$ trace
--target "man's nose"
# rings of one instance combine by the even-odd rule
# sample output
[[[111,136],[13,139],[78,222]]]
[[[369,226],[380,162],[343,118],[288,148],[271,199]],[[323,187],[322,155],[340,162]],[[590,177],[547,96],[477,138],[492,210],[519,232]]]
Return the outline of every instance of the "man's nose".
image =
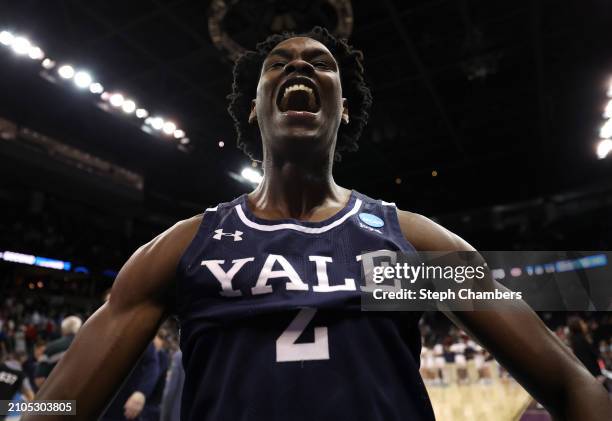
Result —
[[[288,63],[285,67],[285,73],[290,74],[295,72],[307,75],[310,75],[314,73],[314,67],[307,61],[300,59],[294,59]]]

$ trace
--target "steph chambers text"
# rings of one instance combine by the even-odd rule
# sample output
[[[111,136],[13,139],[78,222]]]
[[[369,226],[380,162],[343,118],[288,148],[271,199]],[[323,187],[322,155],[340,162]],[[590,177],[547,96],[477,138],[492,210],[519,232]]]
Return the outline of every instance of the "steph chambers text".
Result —
[[[375,300],[428,300],[442,302],[450,300],[509,300],[522,300],[522,292],[496,290],[492,291],[476,291],[466,288],[456,290],[448,289],[444,291],[433,291],[429,289],[423,288],[416,290],[409,289],[389,290],[377,288],[372,291],[372,295]]]

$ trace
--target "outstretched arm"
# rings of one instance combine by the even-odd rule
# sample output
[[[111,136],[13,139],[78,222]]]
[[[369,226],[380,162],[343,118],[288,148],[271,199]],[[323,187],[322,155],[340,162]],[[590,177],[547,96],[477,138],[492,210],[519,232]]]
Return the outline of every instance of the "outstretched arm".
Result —
[[[76,416],[25,416],[24,421],[45,420],[96,420],[154,336],[167,311],[176,268],[181,255],[193,238],[202,218],[198,216],[178,223],[137,250],[119,272],[112,289],[110,300],[91,316],[80,330],[67,352],[51,373],[36,397],[37,400],[76,400]]]
[[[573,354],[544,324],[525,302],[521,302],[511,311],[496,310],[452,312],[449,316],[489,350],[502,365],[558,420],[602,421],[612,419],[612,404],[605,390],[586,369]],[[398,215],[404,236],[420,251],[476,251],[473,247],[456,235],[421,215],[400,211]]]

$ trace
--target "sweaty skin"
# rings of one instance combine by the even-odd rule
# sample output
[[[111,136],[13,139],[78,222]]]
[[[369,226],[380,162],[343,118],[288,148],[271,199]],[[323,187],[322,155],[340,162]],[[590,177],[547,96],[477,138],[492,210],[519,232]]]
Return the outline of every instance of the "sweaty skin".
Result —
[[[267,219],[292,218],[304,221],[322,221],[335,214],[347,203],[351,191],[335,184],[332,175],[333,154],[339,125],[348,123],[348,104],[343,97],[338,66],[335,59],[324,45],[310,38],[296,37],[280,43],[264,62],[249,122],[258,126],[262,134],[264,155],[264,180],[247,198],[254,215]],[[77,416],[26,416],[23,420],[89,420],[96,419],[153,337],[170,310],[175,271],[180,257],[193,238],[202,220],[202,214],[178,223],[137,250],[121,269],[113,286],[110,299],[82,327],[68,351],[53,371],[37,395],[36,399],[69,399],[77,401]],[[605,391],[571,353],[544,325],[534,312],[523,304],[522,311],[478,311],[453,313],[448,316],[463,327],[491,352],[525,388],[559,420],[603,421],[612,419],[612,405]],[[401,228],[407,240],[421,251],[451,251],[474,250],[467,242],[426,218],[409,212],[398,211]],[[281,85],[292,77],[309,77],[320,95],[320,111],[311,114],[283,114],[275,104]]]

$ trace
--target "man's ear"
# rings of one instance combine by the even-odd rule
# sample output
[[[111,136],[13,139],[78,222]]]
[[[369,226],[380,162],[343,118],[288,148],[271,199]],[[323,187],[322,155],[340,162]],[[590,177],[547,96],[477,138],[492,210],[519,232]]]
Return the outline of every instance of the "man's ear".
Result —
[[[344,124],[348,124],[349,122],[349,118],[348,103],[346,98],[343,98],[343,106],[342,117],[342,121]]]
[[[256,107],[256,101],[257,100],[253,99],[251,105],[251,111],[249,116],[248,121],[250,124],[256,124],[257,120]]]

